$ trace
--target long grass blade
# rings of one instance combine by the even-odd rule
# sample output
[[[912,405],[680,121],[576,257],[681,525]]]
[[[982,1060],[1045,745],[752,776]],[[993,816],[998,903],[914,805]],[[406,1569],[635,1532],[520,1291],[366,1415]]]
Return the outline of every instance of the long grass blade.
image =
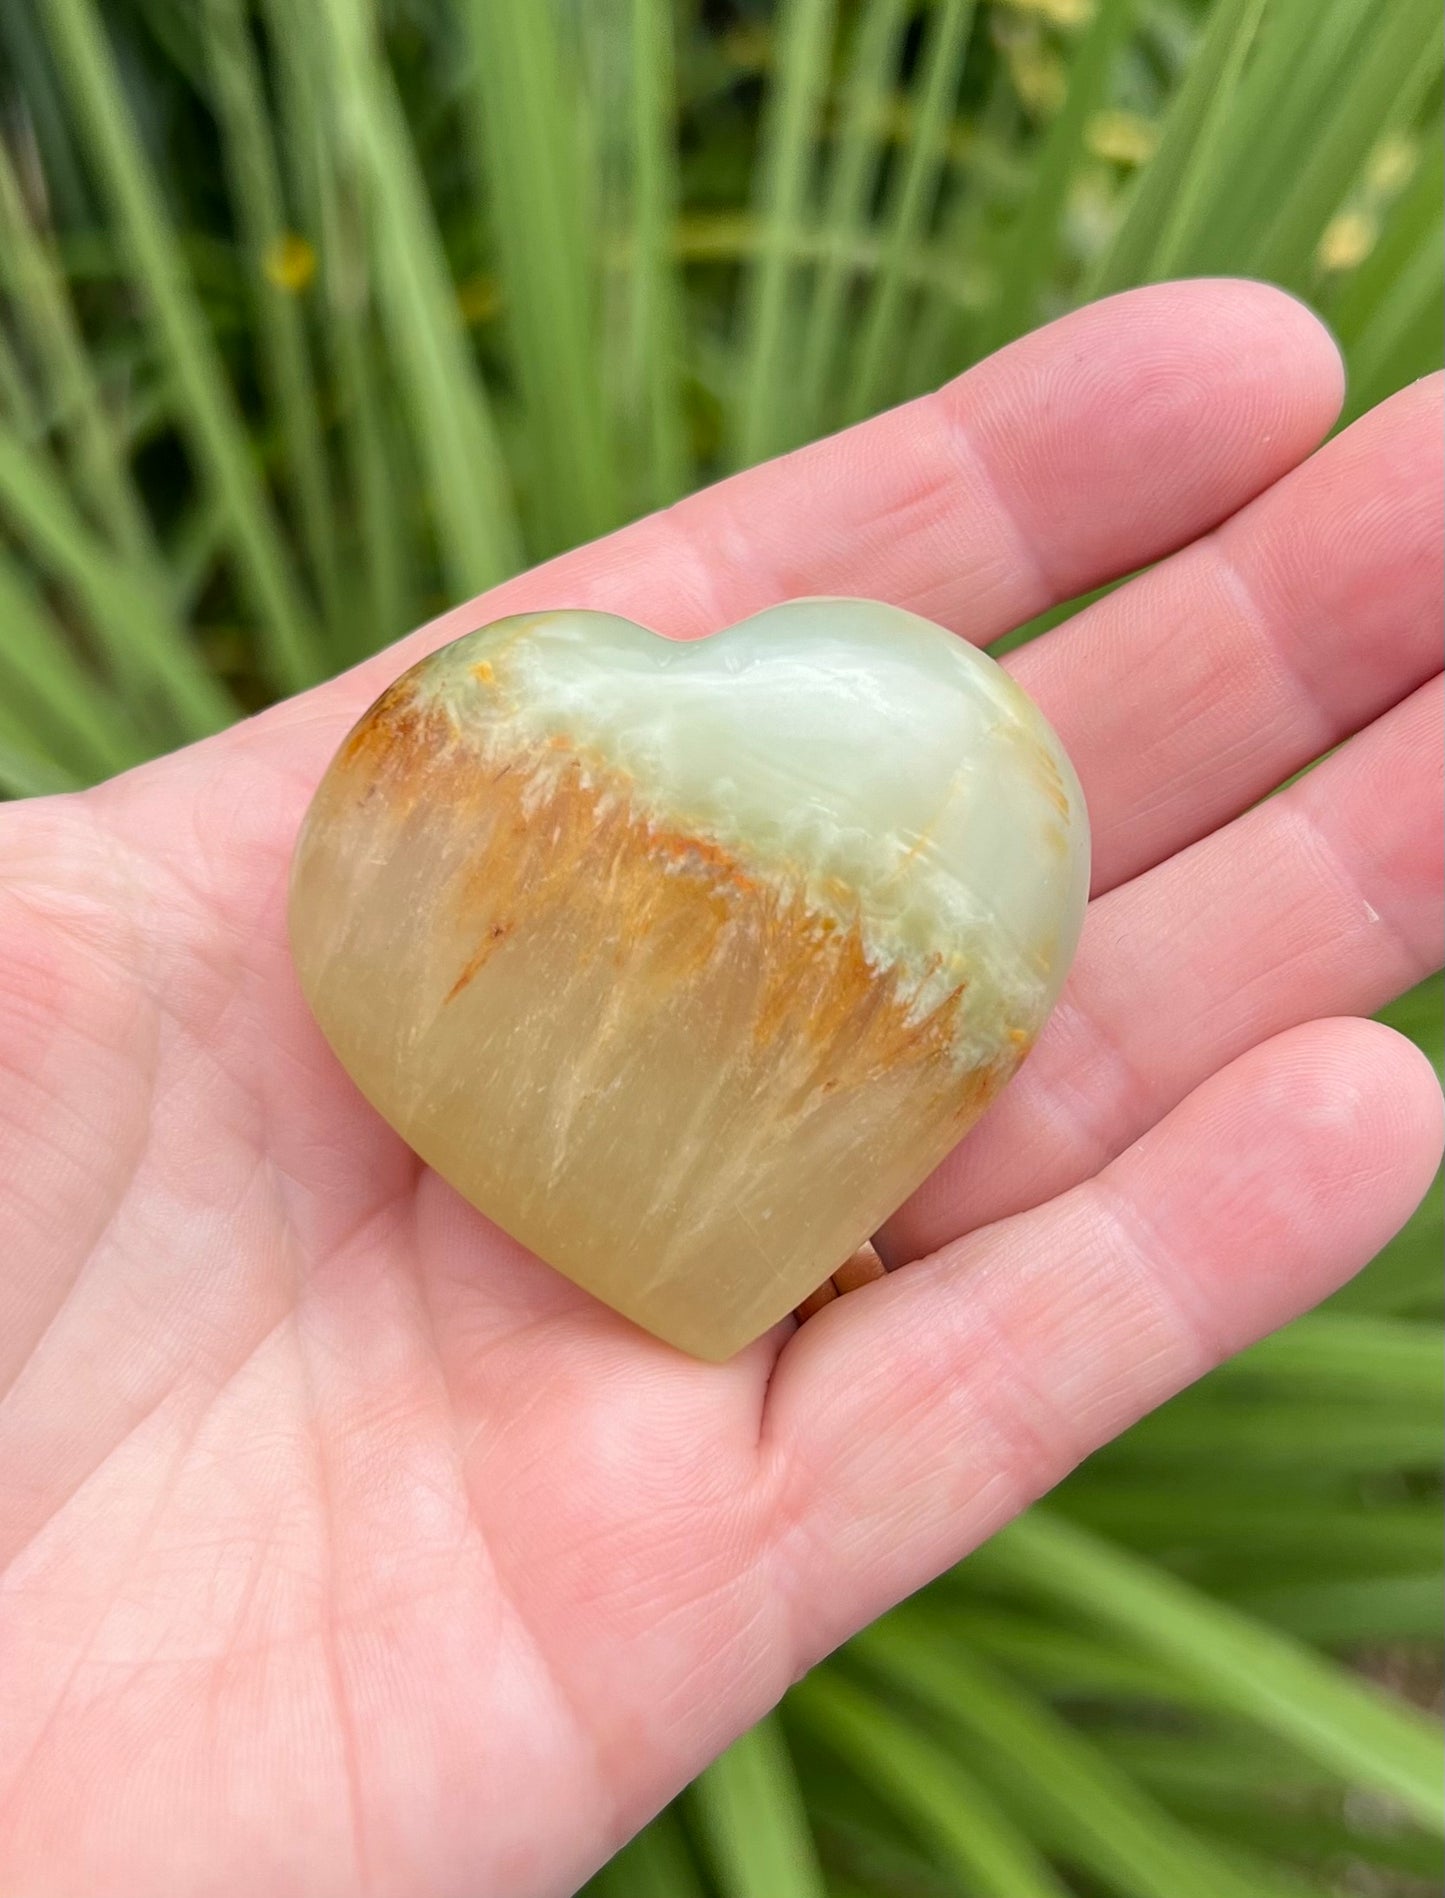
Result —
[[[904,398],[936,387],[985,353],[978,340],[996,297],[1000,260],[1017,217],[1025,214],[1024,178],[1010,159],[1022,116],[1018,95],[1005,61],[998,61],[972,129],[970,150],[957,185],[945,203],[938,241],[930,248],[952,263],[959,283],[957,295],[924,292],[911,330],[909,356],[900,393]]]
[[[17,312],[26,319],[26,333],[36,362],[44,365],[51,401],[74,448],[76,485],[115,544],[139,564],[151,566],[156,579],[156,546],[150,522],[130,474],[120,435],[106,412],[90,357],[81,338],[58,260],[43,244],[27,212],[19,181],[4,142],[0,139],[0,274]]]
[[[1435,1646],[1440,1642],[1442,1617],[1442,1587],[1439,1573],[1401,1576],[1381,1575],[1356,1579],[1296,1583],[1286,1587],[1264,1588],[1254,1587],[1228,1592],[1228,1598],[1238,1609],[1281,1628],[1300,1639],[1322,1646],[1355,1649],[1363,1644],[1392,1642]]]
[[[1442,284],[1445,280],[1445,224],[1437,213],[1433,228],[1421,239],[1388,292],[1358,332],[1348,356],[1352,378],[1349,414],[1361,413],[1414,378],[1432,371],[1440,365],[1442,329]]]
[[[1169,1484],[1082,1483],[1073,1481],[1057,1492],[1052,1505],[1072,1520],[1148,1555],[1187,1553],[1190,1575],[1214,1577],[1240,1568],[1246,1573],[1310,1577],[1439,1570],[1442,1557],[1438,1507],[1426,1502],[1363,1503],[1301,1495],[1282,1484],[1272,1496],[1245,1496],[1233,1487],[1191,1485],[1183,1492]]]
[[[10,798],[27,798],[56,794],[81,788],[83,780],[49,758],[42,757],[29,748],[23,736],[9,727],[4,710],[0,707],[0,793]]]
[[[1098,1467],[1119,1470],[1156,1470],[1169,1466],[1183,1479],[1198,1480],[1220,1466],[1249,1466],[1275,1476],[1292,1471],[1302,1479],[1408,1470],[1429,1471],[1439,1466],[1440,1422],[1438,1407],[1417,1400],[1393,1406],[1350,1403],[1301,1403],[1297,1397],[1228,1393],[1222,1384],[1219,1392],[1196,1400],[1178,1401],[1153,1414],[1100,1454]]]
[[[942,1854],[930,1854],[922,1837],[876,1798],[872,1788],[838,1767],[836,1758],[814,1742],[810,1733],[796,1721],[790,1723],[801,1780],[832,1898],[961,1898],[957,1871],[945,1866]]]
[[[1315,248],[1329,217],[1339,206],[1383,132],[1415,114],[1423,97],[1438,82],[1442,61],[1439,13],[1432,0],[1397,0],[1392,8],[1373,11],[1361,61],[1330,100],[1321,122],[1315,124],[1292,181],[1247,253],[1251,266],[1289,285],[1307,283]]]
[[[1137,0],[1101,0],[1071,60],[1067,96],[1044,141],[1027,196],[1014,223],[1000,261],[995,295],[977,342],[978,354],[986,354],[1033,325],[1042,289],[1051,281],[1056,266],[1064,205],[1082,164],[1087,126],[1103,101],[1121,50],[1134,22]]]
[[[413,579],[413,542],[403,474],[414,465],[409,442],[404,442],[384,399],[385,370],[368,315],[361,216],[341,180],[327,176],[322,227],[327,247],[326,292],[345,463],[357,510],[357,577],[363,584],[349,587],[351,631],[338,657],[349,660],[368,650],[377,650],[406,631],[426,611]]]
[[[856,1639],[848,1650],[879,1675],[941,1716],[975,1768],[996,1777],[996,1790],[1046,1831],[1056,1852],[1132,1898],[1264,1898],[1267,1888],[1246,1884],[1196,1836],[1177,1824],[1041,1702],[946,1638],[946,1628],[933,1620],[897,1614]]]
[[[1389,1794],[1424,1825],[1441,1830],[1441,1745],[1432,1722],[1274,1631],[1200,1594],[1154,1567],[1043,1511],[1033,1510],[974,1556],[991,1578],[1005,1580],[1033,1597],[1064,1604],[1117,1631],[1218,1695],[1221,1705],[1275,1732],[1348,1780]]]
[[[1221,159],[1233,125],[1241,82],[1268,0],[1255,0],[1243,10],[1224,54],[1215,86],[1198,119],[1187,161],[1175,182],[1171,200],[1142,274],[1146,281],[1161,281],[1184,272],[1200,213],[1209,201],[1213,186],[1222,168]]]
[[[77,657],[72,642],[13,558],[0,548],[0,704],[11,719],[10,740],[15,750],[43,750],[43,757],[63,776],[78,783],[94,781],[142,760],[149,748],[124,706],[108,694]],[[9,782],[12,792],[30,795],[16,773]]]
[[[797,241],[807,207],[816,129],[828,70],[836,0],[785,0],[777,33],[777,60],[765,111],[757,171],[760,238],[755,266],[748,275],[744,330],[742,383],[736,410],[732,457],[735,466],[747,466],[794,444],[796,423],[789,384],[794,374],[787,347],[797,281]]]
[[[1281,1749],[1271,1736],[1218,1721],[1195,1724],[1170,1735],[1168,1745],[1161,1745],[1158,1731],[1142,1728],[1124,1709],[1104,1714],[1090,1725],[1090,1742],[1160,1796],[1173,1800],[1187,1794],[1197,1801],[1207,1798],[1215,1808],[1227,1803],[1323,1803],[1337,1795],[1330,1778],[1293,1752]]]
[[[899,59],[905,16],[905,0],[876,0],[859,14],[829,172],[821,228],[821,260],[814,277],[802,345],[799,417],[807,432],[820,433],[826,424],[829,398],[843,340],[843,325],[853,273],[855,245],[865,229],[886,149],[887,109]]]
[[[1440,1885],[1441,1850],[1439,1842],[1415,1830],[1401,1827],[1393,1814],[1364,1806],[1353,1823],[1336,1816],[1338,1805],[1324,1785],[1298,1773],[1274,1751],[1248,1746],[1237,1731],[1222,1735],[1171,1734],[1163,1745],[1158,1732],[1095,1727],[1090,1737],[1099,1750],[1190,1825],[1273,1857],[1322,1866],[1373,1865]]]
[[[897,386],[897,360],[904,346],[905,281],[901,267],[904,256],[918,247],[934,208],[945,162],[947,133],[966,58],[975,0],[940,0],[930,19],[929,37],[923,54],[917,113],[901,176],[885,214],[888,235],[850,373],[845,405],[846,419],[857,420],[873,412]]]
[[[1237,94],[1239,76],[1261,19],[1264,0],[1219,0],[1209,17],[1202,40],[1168,114],[1158,150],[1140,176],[1114,238],[1097,259],[1086,280],[1085,300],[1108,294],[1150,278],[1157,268],[1176,264],[1210,166],[1216,163],[1220,141]]]
[[[6,330],[0,325],[0,414],[23,440],[38,440],[44,432],[39,410],[26,374],[20,363]]]
[[[264,0],[264,14],[275,73],[292,194],[319,235],[323,321],[320,326],[337,416],[341,463],[348,502],[343,622],[333,630],[329,657],[341,667],[397,638],[426,611],[413,586],[411,516],[406,497],[417,485],[412,457],[398,427],[389,427],[380,385],[385,381],[374,331],[364,217],[355,179],[330,125],[320,80],[327,44],[314,14],[298,14],[287,0]]]
[[[1422,253],[1429,253],[1438,231],[1445,192],[1445,141],[1428,136],[1413,147],[1414,170],[1403,192],[1390,209],[1367,255],[1320,299],[1348,354],[1365,328],[1372,324],[1389,300],[1398,282]]]
[[[1220,168],[1198,222],[1192,250],[1201,267],[1216,270],[1236,268],[1253,236],[1272,215],[1284,180],[1294,173],[1320,119],[1357,65],[1377,7],[1372,0],[1270,0],[1262,25],[1256,50],[1239,87],[1231,119],[1230,138],[1220,154]]]
[[[705,1898],[703,1887],[674,1813],[670,1810],[660,1815],[624,1848],[584,1887],[582,1898]]]
[[[470,352],[435,219],[392,77],[376,40],[373,20],[364,0],[320,0],[333,110],[365,184],[377,262],[378,303],[390,350],[404,378],[416,444],[432,496],[446,585],[458,597],[485,589],[516,570],[524,560],[515,507],[487,392]]]
[[[0,6],[0,44],[13,79],[15,96],[24,101],[24,123],[33,127],[39,162],[59,225],[82,227],[95,221],[96,205],[76,148],[70,116],[67,112],[45,39],[40,6]]]
[[[670,0],[630,0],[631,58],[630,102],[632,249],[626,375],[632,410],[643,419],[646,503],[662,506],[691,490],[693,479],[683,393],[684,336],[682,290],[672,238],[677,218],[676,53]]]
[[[1403,1403],[1422,1403],[1438,1416],[1445,1403],[1445,1366],[1441,1360],[1438,1326],[1386,1318],[1352,1318],[1331,1314],[1313,1314],[1271,1336],[1219,1368],[1210,1383],[1215,1391],[1227,1391],[1235,1386],[1317,1393],[1379,1401],[1395,1409]]]
[[[192,738],[221,728],[235,717],[235,706],[204,666],[171,615],[169,599],[100,539],[77,514],[59,477],[47,470],[37,455],[8,431],[0,427],[0,515],[6,515],[25,544],[71,592],[84,611],[98,643],[121,673],[120,656],[132,671],[139,671],[179,725],[176,735]]]
[[[1092,1705],[1119,1700],[1136,1716],[1140,1709],[1170,1709],[1176,1712],[1218,1712],[1215,1702],[1202,1690],[1162,1671],[1154,1661],[1094,1632],[1056,1624],[1039,1613],[978,1604],[974,1590],[967,1586],[965,1567],[948,1602],[948,1613],[956,1619],[957,1635],[969,1648],[1054,1700],[1082,1699]]]
[[[241,576],[261,617],[261,635],[277,685],[290,689],[308,684],[316,675],[320,648],[311,614],[295,577],[291,559],[255,469],[231,389],[192,288],[180,246],[132,119],[92,0],[51,0],[46,16],[96,167],[113,205],[139,281],[149,301],[178,388],[180,420],[200,462],[226,500]]]
[[[786,1741],[775,1715],[742,1737],[703,1773],[690,1791],[690,1804],[725,1898],[824,1898],[824,1886]]]
[[[1445,1888],[1445,1860],[1431,1840],[1413,1832],[1358,1829],[1316,1810],[1299,1813],[1280,1810],[1278,1802],[1260,1811],[1227,1810],[1222,1812],[1195,1805],[1200,1829],[1207,1827],[1222,1842],[1229,1840],[1277,1862],[1282,1856],[1321,1867],[1326,1884],[1311,1883],[1310,1888],[1322,1898],[1336,1898],[1342,1889],[1338,1881],[1338,1868],[1349,1866],[1358,1886],[1372,1867],[1382,1874],[1375,1889],[1398,1889],[1403,1880],[1419,1881],[1429,1893]]]
[[[952,1867],[963,1889],[982,1898],[1068,1898],[1068,1891],[1046,1860],[957,1759],[904,1716],[833,1669],[820,1669],[794,1688],[786,1704],[879,1795],[894,1804],[910,1826],[917,1829],[941,1863]]]
[[[335,627],[341,611],[340,563],[334,524],[334,513],[314,373],[296,292],[273,280],[273,263],[292,234],[285,211],[281,179],[269,123],[259,63],[248,16],[239,0],[204,0],[200,12],[206,36],[213,91],[231,192],[240,225],[269,401],[276,425],[288,450],[287,466],[298,509],[298,519],[329,629]]]
[[[604,395],[598,372],[596,229],[587,218],[575,75],[565,68],[551,6],[534,0],[471,0],[467,8],[481,121],[482,187],[498,247],[507,330],[524,402],[534,464],[532,510],[539,524],[539,552],[549,553],[605,532],[620,515],[614,452],[606,434]]]

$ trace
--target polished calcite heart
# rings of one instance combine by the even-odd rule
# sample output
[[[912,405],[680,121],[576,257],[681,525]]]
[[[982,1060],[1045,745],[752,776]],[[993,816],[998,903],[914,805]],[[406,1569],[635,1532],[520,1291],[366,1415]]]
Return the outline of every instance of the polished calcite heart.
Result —
[[[1059,742],[1030,701],[991,660],[934,624],[878,602],[810,598],[780,605],[699,643],[677,643],[600,612],[554,611],[505,619],[455,641],[403,675],[354,728],[329,768],[307,816],[294,864],[290,928],[302,985],[324,1033],[362,1092],[424,1159],[499,1225],[603,1301],[688,1352],[722,1360],[783,1316],[832,1272],[928,1174],[1017,1068],[1062,984],[1087,900],[1089,835],[1081,792]]]

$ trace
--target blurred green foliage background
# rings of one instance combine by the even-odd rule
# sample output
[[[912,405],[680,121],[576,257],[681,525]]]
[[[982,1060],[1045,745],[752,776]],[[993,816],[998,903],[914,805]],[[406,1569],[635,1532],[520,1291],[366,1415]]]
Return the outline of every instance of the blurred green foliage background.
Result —
[[[1352,416],[1442,359],[1441,33],[1436,0],[105,0],[4,0],[0,7],[0,790],[22,796],[83,785],[341,668],[452,601],[694,487],[927,387],[1043,319],[1095,294],[1167,276],[1224,270],[1273,278],[1320,308],[1347,350]],[[1138,1426],[995,1542],[819,1669],[588,1888],[611,1898],[1094,1898],[1258,1898],[1439,1892],[1441,1221],[1438,1197],[1353,1287]],[[1440,987],[1428,984],[1389,1013],[1440,1060]]]

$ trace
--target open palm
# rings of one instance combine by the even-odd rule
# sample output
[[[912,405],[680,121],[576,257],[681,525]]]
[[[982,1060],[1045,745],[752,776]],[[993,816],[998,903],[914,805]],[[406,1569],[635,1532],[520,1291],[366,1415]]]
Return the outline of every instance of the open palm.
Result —
[[[705,493],[461,608],[375,662],[219,737],[89,792],[0,812],[0,1889],[150,1898],[181,1894],[564,1894],[830,1647],[958,1557],[1142,1411],[1333,1288],[1404,1221],[1436,1162],[1440,1114],[1432,1074],[1408,1043],[1357,1019],[1427,972],[1438,950],[1439,386],[1410,389],[1302,464],[1336,414],[1340,369],[1329,339],[1297,304],[1257,285],[1201,283],[1140,292],[1079,313],[1003,352],[939,394]],[[1071,986],[1020,1081],[880,1237],[893,1274],[716,1367],[692,1362],[630,1327],[510,1242],[424,1169],[351,1088],[302,1005],[283,934],[288,857],[304,805],[342,731],[405,662],[502,612],[585,604],[693,637],[795,593],[859,593],[898,602],[986,642],[1051,604],[1152,562],[1159,564],[1009,662],[1058,728],[1083,778],[1095,826],[1094,900]],[[1319,769],[1263,804],[1264,794],[1344,739]]]

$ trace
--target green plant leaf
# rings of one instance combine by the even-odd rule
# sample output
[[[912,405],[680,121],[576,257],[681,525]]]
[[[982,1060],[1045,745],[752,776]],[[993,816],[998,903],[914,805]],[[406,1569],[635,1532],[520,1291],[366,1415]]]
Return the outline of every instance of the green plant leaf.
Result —
[[[672,235],[677,215],[677,152],[673,99],[676,87],[675,50],[670,0],[630,0],[631,68],[629,92],[631,145],[630,199],[633,260],[630,275],[626,370],[623,382],[631,411],[642,418],[646,457],[644,503],[663,506],[690,490],[694,482],[681,387],[685,352],[683,299]]]
[[[126,239],[138,281],[150,302],[181,398],[180,419],[199,459],[224,498],[241,571],[261,615],[261,630],[278,685],[289,689],[307,684],[316,676],[320,647],[314,625],[253,463],[233,395],[196,299],[162,198],[131,119],[92,0],[51,0],[46,15],[95,164]]]
[[[1411,117],[1440,76],[1442,58],[1438,9],[1428,0],[1394,0],[1389,8],[1372,10],[1359,62],[1330,98],[1327,112],[1313,125],[1289,189],[1285,191],[1271,218],[1256,235],[1248,256],[1255,267],[1290,285],[1306,283],[1315,247],[1330,215],[1337,210],[1377,140],[1400,116]]]
[[[1283,183],[1296,173],[1316,137],[1319,121],[1358,65],[1371,22],[1380,9],[1371,0],[1269,0],[1257,49],[1239,85],[1230,118],[1228,139],[1217,152],[1219,169],[1201,214],[1192,249],[1197,268],[1235,269],[1253,235],[1272,217]]]
[[[821,256],[814,277],[801,350],[800,420],[815,433],[825,426],[834,375],[843,343],[848,292],[855,272],[860,239],[866,243],[866,218],[885,156],[887,100],[898,60],[905,15],[905,0],[877,0],[862,10],[856,24],[840,125],[835,137],[821,222]]]
[[[81,780],[53,761],[36,754],[22,739],[5,729],[0,729],[0,792],[9,797],[28,797],[48,795],[80,788]]]
[[[988,1573],[1047,1600],[1066,1603],[1091,1619],[1111,1627],[1218,1695],[1220,1704],[1273,1730],[1348,1780],[1388,1793],[1425,1826],[1441,1830],[1442,1748],[1433,1723],[1290,1640],[1080,1529],[1037,1509],[1012,1524],[973,1558]]]
[[[366,251],[365,214],[353,163],[332,132],[318,78],[326,47],[313,15],[299,15],[287,0],[264,0],[269,41],[274,53],[284,138],[294,190],[319,234],[324,347],[334,389],[344,483],[355,518],[353,558],[343,566],[343,621],[332,629],[331,659],[343,665],[399,636],[426,610],[414,584],[413,550],[405,501],[414,467],[399,428],[391,427],[380,386],[384,373],[371,319],[371,263]]]
[[[926,45],[921,57],[916,116],[907,154],[884,214],[887,237],[850,369],[844,417],[851,422],[873,412],[895,388],[905,305],[901,259],[917,249],[932,213],[944,167],[946,134],[967,54],[974,11],[973,0],[939,0],[931,14]]]
[[[45,786],[44,768],[73,783],[89,782],[142,760],[149,745],[122,704],[109,696],[76,656],[72,642],[9,553],[0,546],[0,709],[13,758],[7,786],[12,794],[28,795]]]
[[[1439,1509],[1435,1500],[1375,1504],[1298,1494],[1286,1481],[1264,1496],[1243,1495],[1237,1486],[1082,1482],[1066,1484],[1051,1504],[1073,1520],[1148,1554],[1188,1551],[1190,1576],[1216,1582],[1240,1569],[1253,1576],[1297,1578],[1411,1571],[1435,1573],[1441,1566]]]
[[[939,1714],[975,1769],[995,1776],[995,1791],[1044,1824],[1057,1854],[1133,1898],[1266,1898],[1266,1887],[1249,1884],[1139,1790],[1042,1703],[968,1653],[935,1618],[899,1613],[855,1639],[848,1651],[881,1676]]]
[[[495,584],[522,565],[523,554],[510,483],[485,386],[470,356],[454,288],[392,78],[378,46],[367,0],[321,0],[319,12],[331,75],[330,102],[338,127],[364,184],[378,263],[378,301],[390,349],[405,382],[420,460],[427,471],[447,586],[461,598]]]
[[[1243,67],[1258,28],[1265,0],[1220,0],[1210,13],[1203,37],[1167,118],[1159,147],[1139,179],[1117,233],[1086,279],[1085,299],[1110,294],[1134,283],[1147,282],[1179,267],[1190,228],[1211,170],[1216,168]]]
[[[727,1898],[823,1898],[824,1885],[781,1725],[773,1715],[737,1741],[697,1779],[689,1796],[689,1807],[716,1871],[719,1890]]]
[[[135,571],[76,514],[62,480],[32,450],[0,426],[0,517],[7,517],[29,547],[70,590],[84,610],[102,650],[126,657],[115,668],[121,677],[143,675],[156,699],[166,705],[176,721],[170,736],[195,737],[222,728],[234,715],[235,708],[170,616],[169,603],[145,571]]]
[[[76,485],[88,501],[97,520],[134,563],[150,567],[153,582],[160,579],[151,524],[130,475],[123,440],[106,412],[91,360],[77,326],[58,260],[48,253],[30,219],[8,151],[0,139],[0,276],[25,327],[37,363],[44,364],[50,399],[74,448]]]
[[[1227,1592],[1236,1607],[1318,1646],[1350,1648],[1369,1642],[1438,1644],[1441,1630],[1442,1581],[1439,1572],[1404,1575],[1380,1575],[1266,1587],[1253,1586]]]
[[[789,388],[788,330],[793,317],[797,267],[796,241],[806,208],[817,117],[826,80],[834,17],[834,0],[784,0],[778,32],[779,53],[761,131],[761,150],[757,168],[759,236],[757,260],[748,277],[742,358],[742,379],[734,426],[732,460],[736,466],[748,466],[794,443]]]
[[[1349,354],[1352,381],[1349,412],[1352,417],[1382,401],[1404,381],[1428,373],[1438,365],[1442,302],[1442,282],[1445,278],[1445,222],[1437,211],[1430,229],[1422,235],[1395,278],[1359,330]]]
[[[1067,1890],[1045,1859],[947,1749],[918,1730],[909,1720],[835,1671],[821,1669],[793,1690],[787,1704],[868,1783],[894,1802],[946,1865],[952,1864],[965,1889],[981,1898],[1067,1898]]]
[[[550,7],[531,0],[468,0],[466,15],[471,34],[480,122],[481,196],[496,233],[505,316],[536,461],[532,507],[540,525],[537,551],[546,554],[591,538],[615,525],[621,513],[598,368],[596,224],[588,219],[576,76],[564,63]],[[509,188],[493,192],[490,180],[505,178]]]
[[[583,1898],[704,1898],[704,1890],[674,1811],[665,1811],[629,1843],[584,1888]]]
[[[268,120],[261,73],[243,0],[202,0],[199,15],[204,27],[214,96],[233,199],[244,239],[249,282],[271,406],[286,443],[299,520],[332,638],[341,613],[340,559],[334,524],[334,508],[314,374],[296,290],[269,279],[274,260],[288,240],[302,243],[286,216],[279,165]]]
[[[1292,1397],[1234,1392],[1224,1383],[1186,1402],[1178,1400],[1142,1420],[1129,1434],[1099,1453],[1099,1468],[1156,1470],[1168,1465],[1180,1480],[1200,1481],[1223,1463],[1296,1473],[1301,1480],[1400,1469],[1432,1471],[1439,1462],[1439,1415],[1428,1402],[1407,1398],[1394,1406],[1345,1403],[1307,1405]]]
[[[1404,1404],[1423,1404],[1438,1415],[1445,1403],[1445,1367],[1440,1358],[1438,1326],[1388,1318],[1353,1318],[1332,1314],[1316,1314],[1302,1318],[1219,1367],[1211,1382],[1216,1391],[1236,1387],[1315,1392],[1383,1402],[1398,1410]]]
[[[1102,103],[1122,46],[1133,25],[1138,0],[1101,0],[1070,62],[1068,90],[1063,108],[1052,123],[1038,156],[1030,188],[1007,239],[999,264],[996,290],[975,347],[984,355],[1032,326],[1042,290],[1052,279],[1057,259],[1061,223],[1067,194],[1076,181],[1084,160],[1084,140],[1089,121]]]

